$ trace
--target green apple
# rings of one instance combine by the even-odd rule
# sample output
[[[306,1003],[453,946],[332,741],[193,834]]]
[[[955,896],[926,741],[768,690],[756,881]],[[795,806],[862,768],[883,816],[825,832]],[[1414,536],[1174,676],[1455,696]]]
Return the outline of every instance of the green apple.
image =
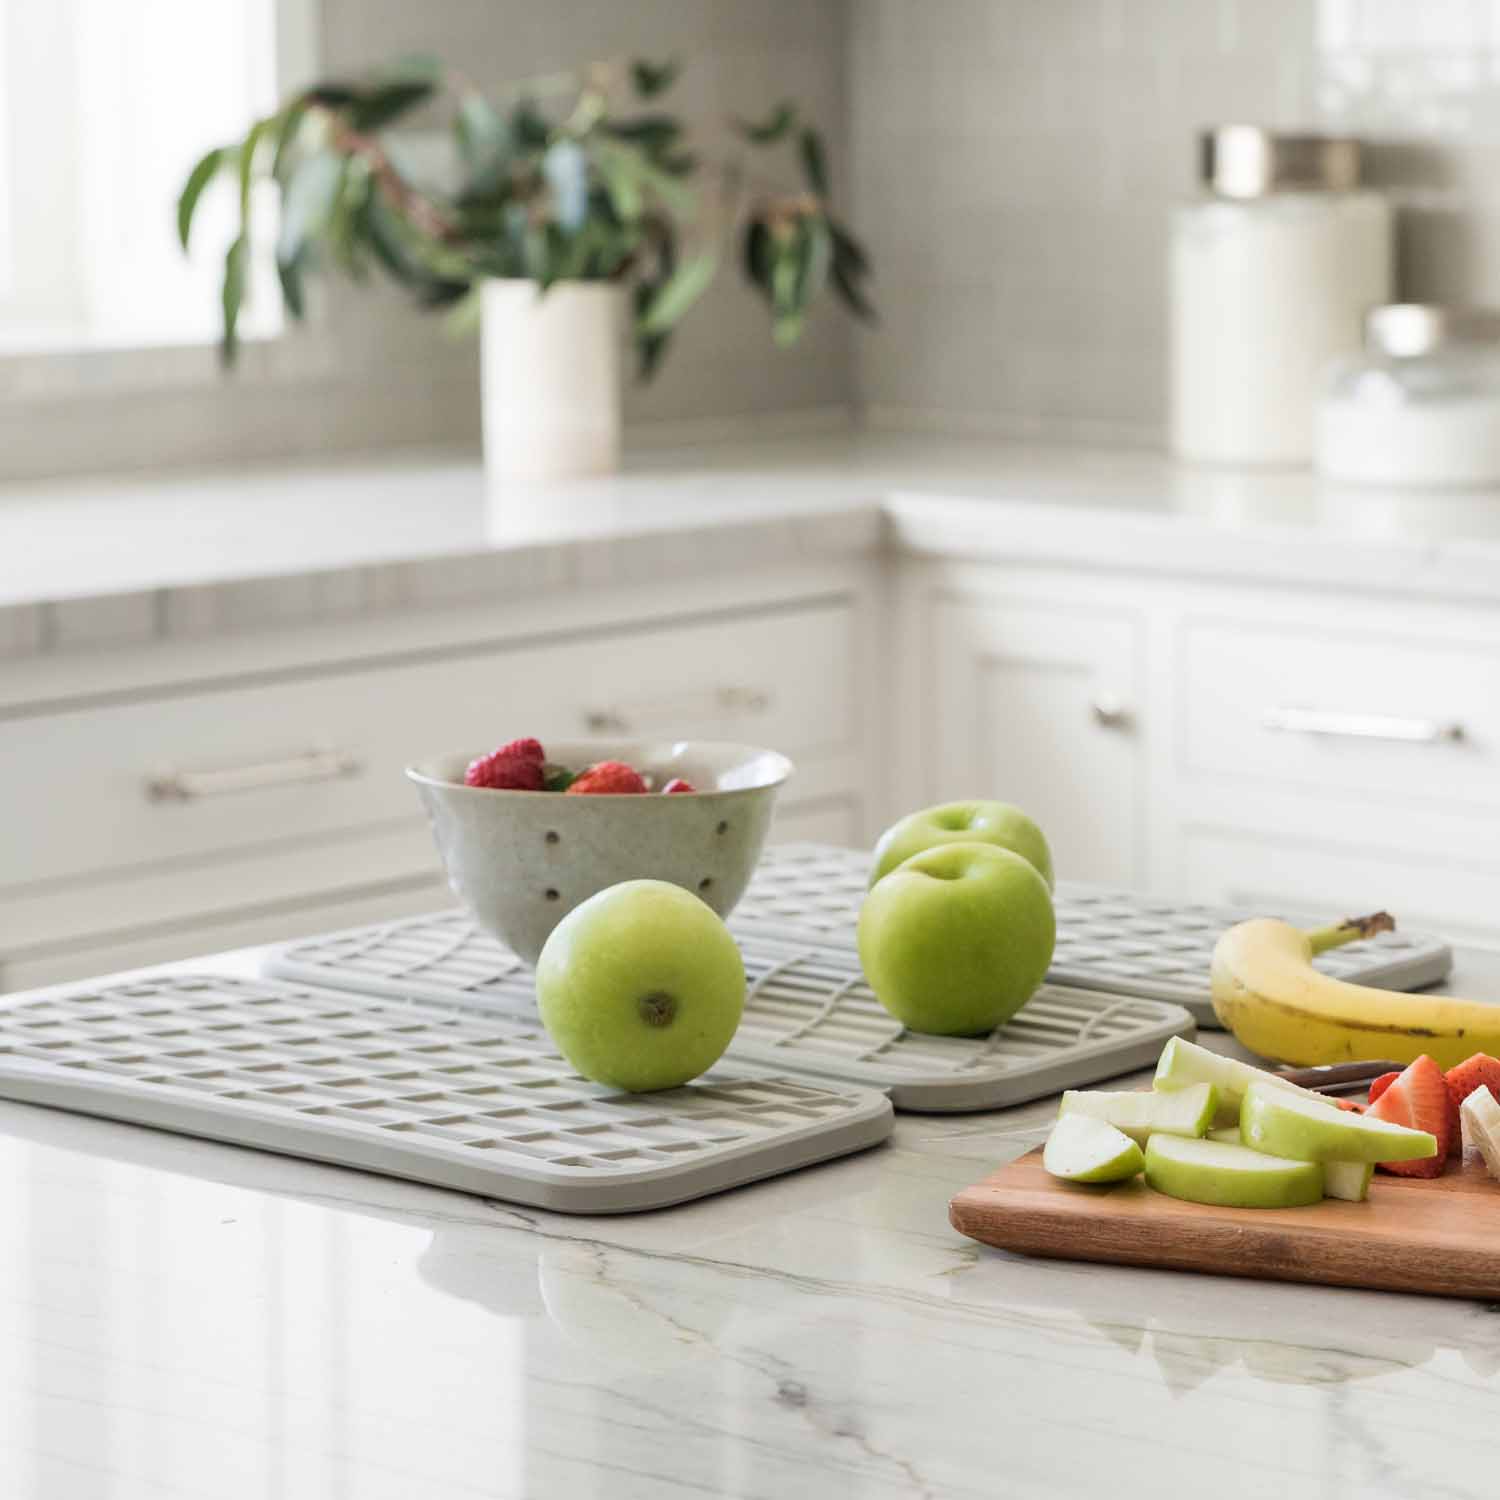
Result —
[[[1055,940],[1055,921],[1050,891],[1037,870],[1022,856],[990,843],[945,843],[915,855],[868,892],[859,915],[857,934],[859,955],[866,978],[884,1007],[912,1031],[948,1035],[973,1035],[988,1032],[1008,1021],[1039,987],[1051,961]]]
[[[1154,1133],[1164,1133],[1194,1137],[1202,1136],[1211,1124],[1217,1106],[1214,1086],[1204,1083],[1169,1092],[1130,1091],[1126,1092],[1064,1091],[1060,1107],[1061,1116],[1082,1115],[1107,1122],[1143,1146]]]
[[[1258,1082],[1312,1098],[1320,1097],[1267,1071],[1212,1051],[1180,1037],[1169,1038],[1160,1056],[1153,1082],[1153,1089],[1168,1091],[1203,1082],[1211,1083],[1218,1093],[1219,1103],[1215,1126],[1237,1125],[1243,1096],[1250,1084]]]
[[[1243,1145],[1273,1155],[1314,1162],[1338,1161],[1375,1162],[1430,1158],[1437,1154],[1437,1141],[1430,1133],[1409,1129],[1375,1117],[1341,1110],[1318,1096],[1303,1097],[1279,1087],[1256,1082],[1247,1089],[1241,1106],[1240,1133]]]
[[[1044,1147],[1043,1166],[1049,1174],[1065,1180],[1084,1183],[1108,1183],[1126,1180],[1138,1174],[1144,1166],[1144,1157],[1139,1143],[1105,1121],[1080,1114],[1067,1114],[1058,1119]]]
[[[931,847],[958,842],[981,842],[1011,850],[1029,861],[1043,877],[1050,891],[1054,883],[1051,853],[1045,837],[1035,823],[1017,807],[997,801],[958,801],[939,805],[910,814],[887,829],[876,844],[870,882],[872,886],[912,856]]]
[[[539,957],[534,975],[540,1016],[551,1038],[576,1071],[592,1081],[628,1091],[648,1091],[676,1087],[700,1075],[721,1057],[737,1029],[747,986],[740,952],[722,920],[694,894],[676,885],[657,880],[633,880],[609,887],[580,904],[554,928]]]
[[[1323,1195],[1323,1169],[1320,1163],[1280,1158],[1231,1143],[1160,1134],[1152,1135],[1145,1153],[1145,1179],[1150,1186],[1173,1197],[1197,1203],[1242,1208],[1286,1208],[1316,1203]]]

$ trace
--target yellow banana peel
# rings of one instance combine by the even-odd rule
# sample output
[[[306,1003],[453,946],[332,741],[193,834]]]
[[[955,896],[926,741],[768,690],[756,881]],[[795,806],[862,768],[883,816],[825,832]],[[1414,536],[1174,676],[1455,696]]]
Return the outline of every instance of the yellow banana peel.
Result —
[[[1300,1066],[1384,1058],[1406,1063],[1425,1053],[1446,1069],[1481,1051],[1500,1055],[1500,1004],[1382,990],[1353,984],[1323,974],[1311,964],[1316,953],[1395,926],[1388,914],[1379,913],[1309,933],[1280,920],[1260,918],[1238,923],[1219,938],[1211,963],[1211,994],[1216,1016],[1241,1044],[1265,1058]]]

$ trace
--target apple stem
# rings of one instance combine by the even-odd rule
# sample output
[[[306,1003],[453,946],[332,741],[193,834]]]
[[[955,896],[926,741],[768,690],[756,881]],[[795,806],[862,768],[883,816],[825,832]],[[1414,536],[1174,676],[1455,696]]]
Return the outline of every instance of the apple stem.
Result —
[[[1312,953],[1316,955],[1351,942],[1372,937],[1381,932],[1394,931],[1396,926],[1394,918],[1384,910],[1361,917],[1349,918],[1335,925],[1306,932]]]

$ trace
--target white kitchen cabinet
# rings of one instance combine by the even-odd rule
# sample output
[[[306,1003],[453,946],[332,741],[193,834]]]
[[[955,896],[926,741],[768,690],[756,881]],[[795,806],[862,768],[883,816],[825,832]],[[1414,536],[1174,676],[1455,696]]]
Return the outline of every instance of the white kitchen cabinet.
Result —
[[[866,570],[845,567],[743,576],[710,592],[686,583],[665,602],[657,590],[528,609],[520,624],[502,608],[473,622],[455,615],[447,641],[439,618],[415,615],[406,634],[379,619],[366,628],[239,635],[222,647],[222,664],[192,647],[175,679],[168,649],[145,647],[68,661],[39,682],[37,699],[0,705],[0,740],[10,786],[0,847],[0,988],[11,989],[397,915],[450,901],[417,801],[401,770],[412,758],[528,732],[553,738],[689,736],[773,744],[793,757],[797,773],[782,793],[773,837],[862,841],[867,801],[862,765],[863,715],[872,695],[858,681],[868,668]]]
[[[1144,764],[1138,740],[1140,629],[1130,611],[1068,604],[1051,605],[936,592],[928,597],[931,704],[923,717],[928,745],[928,799],[989,798],[1017,803],[1036,819],[1048,835],[1058,872],[1066,878],[1135,886],[1143,877],[1142,805]]]

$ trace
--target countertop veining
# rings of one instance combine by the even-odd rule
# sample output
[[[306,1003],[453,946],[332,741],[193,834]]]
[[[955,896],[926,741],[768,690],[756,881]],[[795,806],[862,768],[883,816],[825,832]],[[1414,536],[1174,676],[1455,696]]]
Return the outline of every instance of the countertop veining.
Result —
[[[551,487],[511,489],[487,505],[482,469],[472,456],[403,453],[342,459],[319,465],[157,478],[0,487],[0,653],[303,619],[484,596],[485,591],[635,581],[681,572],[873,550],[888,543],[917,553],[1237,577],[1423,594],[1493,598],[1500,585],[1500,498],[1482,494],[1360,491],[1323,486],[1308,474],[1186,468],[1147,451],[872,432],[640,450],[618,476]]]

